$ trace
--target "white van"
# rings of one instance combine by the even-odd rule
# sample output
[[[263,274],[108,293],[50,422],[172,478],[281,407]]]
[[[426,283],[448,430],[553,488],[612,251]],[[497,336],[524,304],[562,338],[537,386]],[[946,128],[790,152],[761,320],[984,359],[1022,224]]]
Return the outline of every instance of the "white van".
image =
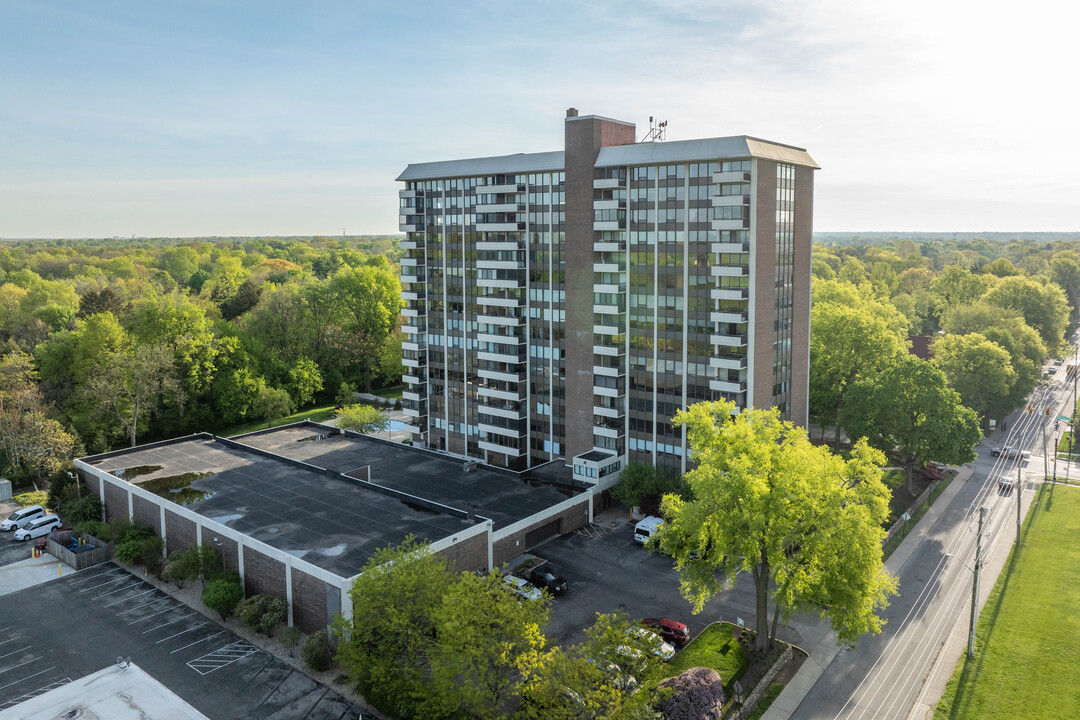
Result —
[[[647,516],[636,524],[634,532],[634,540],[639,543],[644,545],[653,534],[655,534],[664,521],[663,519],[655,516]]]
[[[53,530],[61,526],[61,520],[55,515],[46,515],[32,521],[25,527],[21,528],[15,532],[14,539],[18,541],[23,541],[43,536],[50,534]]]
[[[26,526],[32,521],[45,515],[45,509],[39,505],[34,505],[19,509],[13,513],[6,519],[0,522],[0,530],[7,531],[13,531]]]

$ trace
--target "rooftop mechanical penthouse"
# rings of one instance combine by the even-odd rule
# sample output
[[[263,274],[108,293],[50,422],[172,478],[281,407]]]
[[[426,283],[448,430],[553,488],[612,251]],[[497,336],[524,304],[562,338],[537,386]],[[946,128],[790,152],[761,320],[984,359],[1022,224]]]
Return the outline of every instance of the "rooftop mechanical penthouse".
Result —
[[[406,341],[403,346],[405,405],[415,443],[518,471],[562,457],[577,478],[601,488],[613,482],[628,460],[686,470],[687,450],[683,433],[669,423],[676,410],[699,401],[726,398],[743,407],[779,407],[786,419],[806,424],[814,161],[804,149],[744,136],[665,142],[637,142],[634,124],[596,116],[580,116],[572,107],[566,115],[564,151],[411,164],[400,174],[400,229],[406,233],[402,271]]]

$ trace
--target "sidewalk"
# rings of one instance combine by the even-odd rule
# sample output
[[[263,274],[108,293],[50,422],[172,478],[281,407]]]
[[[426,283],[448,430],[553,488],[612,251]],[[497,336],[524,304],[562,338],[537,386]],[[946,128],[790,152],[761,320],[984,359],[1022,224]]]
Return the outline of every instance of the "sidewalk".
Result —
[[[809,656],[798,671],[762,717],[762,720],[787,720],[794,712],[841,649],[835,642],[835,633],[829,630],[815,646],[801,648],[808,652]],[[974,472],[972,468],[965,466],[958,468],[958,473],[949,486],[928,509],[914,529],[908,534],[886,562],[886,566],[893,575],[899,575],[899,571],[918,545],[925,537],[940,515]],[[816,621],[825,624],[824,619]]]
[[[0,567],[0,596],[12,593],[75,573],[74,569],[60,562],[52,556],[47,554],[37,558],[29,558],[25,560]],[[31,551],[27,545],[27,555]]]

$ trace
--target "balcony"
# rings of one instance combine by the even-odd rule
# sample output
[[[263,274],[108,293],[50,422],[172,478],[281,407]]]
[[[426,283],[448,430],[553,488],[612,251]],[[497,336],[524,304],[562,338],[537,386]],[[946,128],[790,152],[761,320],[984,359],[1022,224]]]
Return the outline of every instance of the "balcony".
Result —
[[[714,345],[730,347],[742,347],[747,345],[748,335],[744,333],[739,335],[711,334],[709,337],[710,344]]]
[[[717,184],[751,182],[751,172],[747,171],[737,171],[733,172],[714,172],[712,178],[712,182]]]
[[[480,449],[491,452],[503,454],[512,457],[520,457],[523,453],[518,447],[506,447],[496,443],[481,439],[478,444]]]
[[[746,381],[733,382],[714,379],[709,381],[709,390],[733,393],[742,393],[746,392]]]
[[[410,290],[408,291],[403,291],[401,294],[402,299],[408,301],[421,301],[426,299],[426,290]]]
[[[594,293],[603,293],[607,294],[624,293],[626,290],[625,282],[616,284],[604,283],[594,283],[593,290]]]
[[[478,368],[477,371],[478,378],[510,383],[520,383],[526,381],[527,375],[524,371],[519,372]]]
[[[526,212],[526,207],[525,203],[505,202],[506,203],[478,204],[475,207],[475,213],[511,213]]]
[[[509,308],[522,307],[526,304],[526,299],[522,296],[515,297],[508,293],[490,293],[476,296],[476,301],[478,305],[494,307],[507,307]]]
[[[737,230],[750,228],[750,218],[743,218],[741,219],[720,219],[711,221],[711,228],[714,230]]]
[[[612,305],[593,305],[593,310],[594,314],[620,315],[623,311],[618,306]]]
[[[419,240],[408,239],[401,241],[400,246],[401,250],[424,250],[425,246],[425,242],[421,239]]]
[[[622,409],[619,408],[602,406],[597,405],[593,407],[593,414],[600,417],[613,419],[618,418],[622,418],[624,417]]]
[[[400,310],[400,316],[408,318],[417,318],[420,314],[420,310],[417,308],[405,307]]]
[[[607,231],[626,230],[626,220],[615,220],[613,221],[594,221],[593,226],[594,231]]]
[[[422,217],[414,216],[409,217],[414,219],[407,222],[403,222],[399,218],[399,232],[423,232],[424,228]]]
[[[622,209],[626,209],[626,200],[613,199],[609,200],[594,200],[593,205],[594,210],[601,210]]]
[[[426,275],[422,274],[403,274],[401,276],[401,282],[404,284],[421,284],[427,281]]]
[[[516,270],[525,268],[525,260],[501,260],[477,259],[476,265],[478,269],[503,269]]]
[[[426,375],[423,371],[415,371],[407,372],[401,376],[404,383],[416,386],[422,385],[426,385]],[[413,389],[415,392],[426,393],[426,387],[418,387]]]
[[[714,277],[749,277],[749,271],[748,265],[714,265],[710,267],[710,275]]]
[[[497,425],[487,424],[482,422],[478,422],[478,427],[479,431],[488,435],[496,435],[516,439],[521,439],[527,431],[504,428]]]
[[[421,337],[417,337],[411,341],[409,340],[402,341],[402,350],[417,352],[427,350],[427,342]]]
[[[399,198],[403,199],[414,198],[420,198],[424,197],[424,189],[403,189],[399,191]]]
[[[520,351],[516,352],[502,351],[478,351],[476,356],[478,360],[516,364],[525,362],[527,355],[523,346]]]
[[[711,198],[711,203],[712,207],[747,205],[751,204],[749,195],[716,195]]]
[[[620,429],[616,429],[603,426],[594,426],[593,431],[594,436],[613,438],[617,438],[624,435],[624,431]]]
[[[479,251],[504,251],[525,250],[526,246],[524,242],[514,241],[496,241],[483,239],[476,242],[476,249]]]
[[[524,324],[525,319],[522,316],[509,313],[497,313],[490,311],[481,311],[481,314],[477,315],[476,319],[478,323],[484,323],[503,326],[514,327]]]
[[[593,371],[594,375],[606,376],[607,377],[618,377],[626,374],[624,369],[620,367],[612,367],[600,365],[593,365]]]
[[[609,336],[623,335],[625,332],[625,326],[619,325],[593,325],[593,334]]]
[[[710,252],[716,254],[724,253],[733,254],[748,253],[750,250],[750,242],[743,243],[712,243],[710,246]]]
[[[709,318],[710,322],[717,323],[744,323],[748,322],[748,312],[711,312]]]
[[[513,194],[525,192],[526,188],[525,184],[515,184],[517,183],[508,184],[504,183],[499,185],[484,185],[475,187],[475,193],[479,195],[496,194]]]
[[[711,368],[715,368],[731,370],[746,370],[748,361],[746,356],[740,357],[709,357],[709,364]]]
[[[422,395],[418,392],[408,391],[410,390],[404,390],[402,393],[402,397],[403,401],[408,400],[418,402],[423,399]]]
[[[710,299],[733,300],[746,300],[749,296],[749,288],[713,288],[710,292]]]
[[[524,277],[512,279],[477,277],[476,283],[478,287],[509,288],[515,288],[524,287]]]
[[[627,250],[625,241],[613,242],[602,242],[598,241],[594,243],[594,251],[599,252],[619,252]]]
[[[525,394],[526,388],[523,386],[519,386],[513,390],[496,388],[495,387],[479,386],[477,390],[478,397],[493,398],[513,403],[521,402],[525,400]]]
[[[613,178],[598,178],[594,179],[594,189],[609,189],[624,188],[628,185],[625,177],[615,177]]]
[[[480,342],[488,343],[498,345],[505,350],[512,346],[519,346],[525,344],[526,340],[522,337],[511,334],[502,334],[490,332],[481,332],[477,333],[476,339]]]
[[[524,231],[526,226],[526,222],[508,222],[504,221],[496,222],[478,222],[475,223],[475,230],[485,232],[501,232]]]
[[[594,386],[592,389],[595,396],[598,396],[610,398],[619,398],[623,397],[625,393],[623,389],[616,388],[598,387]]]
[[[412,267],[423,266],[425,263],[423,256],[418,257],[402,256],[399,261],[403,267]]]
[[[594,354],[614,357],[625,355],[625,346],[622,344],[616,345],[600,344],[598,345],[594,344],[593,349]]]
[[[501,402],[497,400],[491,400],[486,402],[481,401],[477,408],[478,414],[511,419],[522,419],[528,416],[527,407],[526,403],[509,402]]]
[[[620,263],[593,262],[593,272],[608,273],[617,273],[624,272],[625,270],[624,266]]]

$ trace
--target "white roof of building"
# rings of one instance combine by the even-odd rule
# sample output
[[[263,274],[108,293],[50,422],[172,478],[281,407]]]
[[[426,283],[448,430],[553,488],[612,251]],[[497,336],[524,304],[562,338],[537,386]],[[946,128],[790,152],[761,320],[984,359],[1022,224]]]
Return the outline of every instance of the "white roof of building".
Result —
[[[820,168],[804,149],[746,136],[734,136],[680,141],[639,143],[601,148],[596,163],[596,167],[628,166],[757,157],[816,168]],[[486,175],[560,171],[564,169],[564,153],[560,151],[539,153],[521,153],[512,155],[410,164],[396,179],[400,181],[482,176]]]
[[[512,155],[410,164],[396,179],[400,181],[441,178],[470,177],[497,174],[562,171],[564,167],[564,153],[560,151],[537,153],[520,153]]]
[[[817,168],[819,167],[804,149],[762,140],[747,136],[698,139],[681,141],[650,142],[606,147],[601,148],[596,163],[597,167],[649,165],[676,162],[704,161],[735,158],[758,157]]]
[[[82,711],[76,716],[84,720],[207,720],[209,719],[137,666],[129,662],[124,665],[111,665],[99,671],[37,696],[1,712],[0,720],[40,720],[44,718],[60,718],[74,710]]]

